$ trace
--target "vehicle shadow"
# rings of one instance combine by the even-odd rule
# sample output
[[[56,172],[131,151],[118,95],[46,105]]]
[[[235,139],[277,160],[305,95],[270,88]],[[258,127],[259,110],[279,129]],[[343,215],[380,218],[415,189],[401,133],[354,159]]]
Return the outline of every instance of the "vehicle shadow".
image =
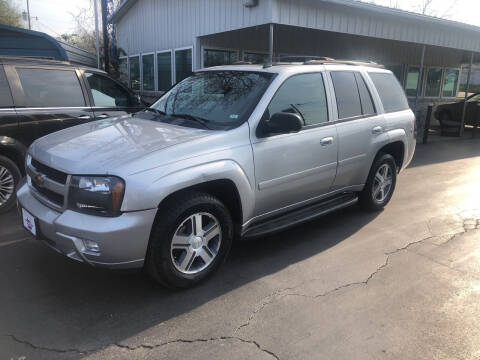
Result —
[[[18,338],[44,347],[60,349],[97,349],[132,337],[152,327],[191,311],[217,298],[256,280],[279,271],[291,265],[316,255],[334,246],[358,231],[376,217],[379,213],[365,213],[357,207],[352,207],[271,236],[240,242],[234,245],[228,259],[216,275],[195,288],[181,291],[170,290],[159,286],[142,273],[113,272],[91,268],[71,261],[53,252],[33,239],[1,249],[0,256],[1,267],[0,288],[10,290],[0,295],[0,305],[4,314],[0,326],[0,334],[14,334]],[[83,358],[81,354],[71,354],[70,358]]]

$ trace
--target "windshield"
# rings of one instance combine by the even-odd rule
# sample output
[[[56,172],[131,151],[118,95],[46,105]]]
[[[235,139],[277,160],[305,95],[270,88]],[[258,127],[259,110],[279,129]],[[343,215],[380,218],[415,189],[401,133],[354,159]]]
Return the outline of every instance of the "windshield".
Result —
[[[263,72],[231,71],[208,71],[197,73],[185,79],[162,96],[152,107],[157,110],[164,113],[166,120],[171,116],[175,116],[203,122],[209,129],[227,129],[235,127],[246,121],[273,78],[275,74]],[[188,122],[181,125],[189,125]]]

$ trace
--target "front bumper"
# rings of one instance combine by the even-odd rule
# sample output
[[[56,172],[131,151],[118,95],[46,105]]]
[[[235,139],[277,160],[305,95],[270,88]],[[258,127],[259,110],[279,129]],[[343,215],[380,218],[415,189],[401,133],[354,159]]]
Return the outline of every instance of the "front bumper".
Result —
[[[156,213],[155,209],[123,213],[120,217],[100,217],[79,213],[69,210],[60,213],[46,206],[36,199],[29,189],[28,184],[24,184],[17,190],[17,197],[19,205],[37,218],[37,237],[53,249],[72,259],[95,266],[110,268],[138,268],[143,266],[147,250],[151,229]],[[89,251],[85,246],[84,239],[96,242],[100,248],[98,252]]]

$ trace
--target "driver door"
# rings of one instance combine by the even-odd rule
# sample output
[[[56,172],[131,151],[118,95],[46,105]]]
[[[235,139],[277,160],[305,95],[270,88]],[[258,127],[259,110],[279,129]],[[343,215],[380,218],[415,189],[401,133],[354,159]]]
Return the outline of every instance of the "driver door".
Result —
[[[300,115],[304,123],[303,128],[297,133],[262,135],[258,135],[252,141],[254,156],[257,199],[256,203],[255,216],[263,215],[290,206],[294,206],[328,192],[331,187],[336,175],[338,145],[336,127],[329,120],[326,91],[322,73],[296,74],[285,81],[271,100],[262,120],[268,122],[272,115],[279,112],[292,112]],[[258,127],[263,128],[261,122]]]

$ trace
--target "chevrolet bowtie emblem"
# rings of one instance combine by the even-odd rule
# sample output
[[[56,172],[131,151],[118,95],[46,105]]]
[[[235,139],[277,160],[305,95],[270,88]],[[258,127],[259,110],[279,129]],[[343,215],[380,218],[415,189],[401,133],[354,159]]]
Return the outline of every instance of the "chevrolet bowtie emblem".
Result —
[[[37,175],[36,175],[33,179],[37,185],[42,186],[44,184],[45,180],[45,175],[41,175],[39,174]]]

